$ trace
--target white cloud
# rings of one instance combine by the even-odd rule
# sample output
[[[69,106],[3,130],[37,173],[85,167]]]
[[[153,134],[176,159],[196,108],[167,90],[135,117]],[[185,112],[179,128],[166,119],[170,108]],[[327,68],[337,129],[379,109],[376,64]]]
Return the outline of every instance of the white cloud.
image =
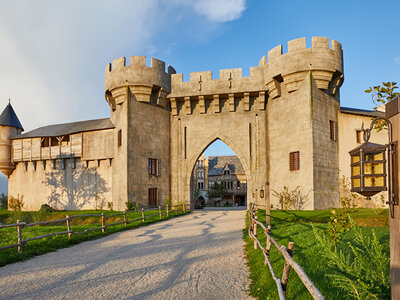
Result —
[[[0,112],[6,105],[10,96],[17,115],[27,131],[43,125],[95,118],[108,117],[109,109],[104,99],[104,72],[106,64],[114,58],[138,54],[150,56],[161,51],[172,51],[175,46],[190,40],[209,39],[217,24],[239,18],[245,8],[244,0],[218,0],[214,1],[202,0],[193,5],[189,0],[143,0],[139,1],[79,0],[62,1],[44,0],[0,1]]]
[[[246,8],[245,0],[201,0],[196,2],[195,6],[195,10],[200,14],[204,15],[212,21],[217,22],[223,22],[235,20],[241,17],[242,14]]]

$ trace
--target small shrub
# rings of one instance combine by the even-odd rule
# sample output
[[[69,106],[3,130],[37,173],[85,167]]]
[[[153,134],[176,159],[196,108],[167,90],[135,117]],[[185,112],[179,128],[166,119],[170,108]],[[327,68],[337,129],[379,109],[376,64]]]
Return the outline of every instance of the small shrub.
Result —
[[[113,202],[107,202],[108,209],[111,211],[113,211]]]
[[[383,251],[383,246],[379,241],[373,229],[372,236],[365,233],[356,225],[349,216],[349,221],[351,225],[351,229],[354,239],[346,244],[342,244],[342,249],[339,249],[337,243],[335,243],[325,234],[313,226],[313,230],[317,240],[318,245],[321,250],[319,253],[323,256],[331,270],[325,276],[331,277],[333,285],[341,290],[354,299],[390,299],[390,259],[389,254]]]
[[[54,210],[50,205],[46,204],[42,204],[39,210],[39,212],[43,212],[50,213],[54,211]]]
[[[129,202],[124,203],[126,204],[126,209],[129,210],[135,210],[139,209],[139,205],[140,207],[139,203],[133,202],[127,201]]]
[[[328,226],[327,231],[328,236],[332,239],[334,243],[336,243],[342,238],[342,234],[348,230],[349,230],[351,226],[349,214],[345,211],[344,213],[339,210],[331,209],[332,216],[330,216],[330,221]]]
[[[282,210],[291,209],[301,210],[308,201],[308,197],[309,193],[307,194],[303,194],[300,190],[300,186],[298,186],[293,190],[289,190],[288,186],[284,186],[282,191],[278,192],[279,191],[272,190],[274,196],[277,197],[280,204]]]
[[[16,198],[12,196],[10,198],[8,201],[8,205],[9,209],[16,211],[21,211],[24,206],[23,197],[25,196],[21,195],[21,199],[18,193],[18,198]]]

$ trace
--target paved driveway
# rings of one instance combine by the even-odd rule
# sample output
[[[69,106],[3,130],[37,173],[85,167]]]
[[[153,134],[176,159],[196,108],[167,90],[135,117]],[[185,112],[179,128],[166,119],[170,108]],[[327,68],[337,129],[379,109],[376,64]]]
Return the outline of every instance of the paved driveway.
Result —
[[[196,211],[189,215],[132,230],[114,234],[100,239],[83,243],[22,262],[12,264],[0,268],[0,299],[153,299],[247,299],[248,276],[243,249],[242,230],[244,226],[245,210],[212,210]]]

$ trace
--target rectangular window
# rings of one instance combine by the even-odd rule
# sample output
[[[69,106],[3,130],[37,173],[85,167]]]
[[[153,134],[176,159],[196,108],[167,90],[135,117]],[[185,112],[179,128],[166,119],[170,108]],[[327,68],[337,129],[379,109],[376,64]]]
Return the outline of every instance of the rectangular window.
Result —
[[[363,132],[360,130],[356,130],[356,139],[357,143],[361,144],[363,139]]]
[[[43,139],[42,137],[41,143],[41,147],[49,147],[50,143],[50,138],[48,137],[44,137]]]
[[[150,188],[148,189],[149,195],[149,206],[157,206],[158,204],[158,188]]]
[[[70,137],[69,135],[65,135],[60,138],[62,138],[61,140],[61,144],[64,146],[69,145],[70,141]]]
[[[204,188],[204,182],[198,182],[198,188],[199,190],[203,190]]]
[[[118,147],[121,147],[122,145],[122,130],[120,130],[122,129],[118,130]]]
[[[336,130],[336,122],[332,120],[328,121],[330,122],[330,138],[332,141],[336,141],[336,135],[337,137]]]
[[[289,155],[289,157],[290,171],[300,170],[300,156],[299,151],[295,152],[291,152]]]
[[[148,160],[148,171],[149,175],[156,176],[158,176],[159,172],[158,167],[158,159],[150,158]]]
[[[51,136],[50,141],[51,146],[59,146],[59,142],[57,138],[58,137],[52,137]]]

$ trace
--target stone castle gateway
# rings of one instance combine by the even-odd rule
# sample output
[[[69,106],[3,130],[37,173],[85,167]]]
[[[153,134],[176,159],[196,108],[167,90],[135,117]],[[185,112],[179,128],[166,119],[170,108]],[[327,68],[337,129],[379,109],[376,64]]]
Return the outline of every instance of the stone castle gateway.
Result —
[[[149,67],[144,56],[131,56],[129,65],[124,57],[116,59],[105,68],[105,97],[110,107],[110,118],[46,126],[23,134],[11,117],[0,116],[1,134],[1,171],[9,176],[9,196],[23,197],[27,209],[38,209],[44,202],[59,208],[79,209],[105,206],[111,201],[115,210],[123,210],[128,201],[149,205],[190,202],[193,207],[192,174],[195,163],[205,149],[218,138],[235,151],[243,166],[247,179],[248,202],[266,203],[272,199],[271,190],[279,191],[285,186],[292,188],[299,186],[308,197],[304,209],[323,209],[339,203],[339,180],[342,175],[349,177],[346,169],[349,164],[347,145],[356,145],[357,128],[380,112],[341,108],[339,89],[343,82],[343,54],[340,42],[323,37],[312,37],[311,47],[307,47],[305,38],[288,41],[287,53],[282,53],[282,45],[273,48],[260,61],[258,66],[250,68],[250,76],[242,77],[242,69],[219,70],[219,78],[214,78],[211,71],[190,73],[190,81],[183,81],[183,76],[160,60],[152,59]],[[351,142],[348,142],[347,131],[351,132]],[[12,114],[9,107],[2,114]],[[266,191],[261,199],[260,190]]]

